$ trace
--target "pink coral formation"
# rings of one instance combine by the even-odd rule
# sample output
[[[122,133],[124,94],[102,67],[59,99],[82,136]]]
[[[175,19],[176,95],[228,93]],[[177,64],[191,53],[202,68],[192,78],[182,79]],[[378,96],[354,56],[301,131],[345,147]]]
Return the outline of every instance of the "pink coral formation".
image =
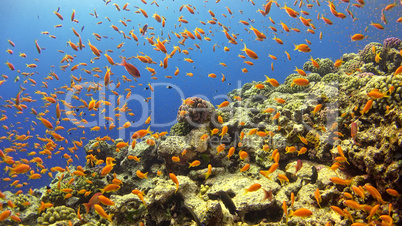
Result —
[[[177,117],[177,121],[180,122],[186,121],[190,123],[191,125],[196,126],[200,124],[202,124],[209,120],[213,110],[214,110],[212,105],[210,103],[203,99],[198,97],[190,97],[183,101],[183,104],[179,107]]]
[[[385,39],[383,43],[383,47],[386,48],[398,48],[400,46],[401,42],[402,41],[398,38],[394,37],[390,37],[390,38]]]
[[[374,74],[370,72],[363,72],[356,75],[361,78],[367,77],[371,77],[375,75]]]

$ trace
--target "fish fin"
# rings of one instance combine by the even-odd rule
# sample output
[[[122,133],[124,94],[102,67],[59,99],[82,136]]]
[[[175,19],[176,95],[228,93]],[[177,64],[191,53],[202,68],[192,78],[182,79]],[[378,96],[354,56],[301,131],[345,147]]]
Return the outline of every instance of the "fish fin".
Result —
[[[124,57],[122,57],[122,62],[119,64],[118,65],[122,66],[126,66],[127,65]]]

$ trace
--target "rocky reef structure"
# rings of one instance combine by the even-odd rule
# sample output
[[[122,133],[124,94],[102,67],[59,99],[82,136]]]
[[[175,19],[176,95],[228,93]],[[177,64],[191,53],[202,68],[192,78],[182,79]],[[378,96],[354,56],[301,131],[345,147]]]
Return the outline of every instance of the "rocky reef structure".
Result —
[[[350,225],[354,223],[368,223],[389,225],[402,223],[401,201],[402,145],[402,74],[394,72],[401,69],[401,41],[393,38],[380,43],[371,43],[358,53],[349,53],[342,56],[342,64],[336,67],[331,59],[315,59],[321,67],[317,68],[307,61],[302,68],[309,72],[305,77],[298,74],[290,74],[284,83],[275,88],[267,81],[249,83],[229,93],[230,104],[217,110],[209,103],[197,97],[187,98],[179,108],[176,124],[169,135],[145,132],[139,139],[129,142],[121,139],[91,140],[86,144],[87,164],[83,166],[69,166],[69,174],[61,169],[47,189],[34,190],[33,194],[15,196],[9,192],[4,195],[16,204],[12,214],[19,213],[23,224],[39,224],[46,225],[63,221],[71,221],[73,225],[107,224],[110,220],[117,225],[131,225],[141,222],[152,225],[229,225],[245,223],[255,225],[326,225]],[[295,79],[308,79],[309,85],[293,84]],[[106,214],[95,214],[95,204],[100,206]],[[83,203],[90,204],[87,215]],[[33,205],[24,206],[27,201]],[[101,190],[103,197],[99,198]]]

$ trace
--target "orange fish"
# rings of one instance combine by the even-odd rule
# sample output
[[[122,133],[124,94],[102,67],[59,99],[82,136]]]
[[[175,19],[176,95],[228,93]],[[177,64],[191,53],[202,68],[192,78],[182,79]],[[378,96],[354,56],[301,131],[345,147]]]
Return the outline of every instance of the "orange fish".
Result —
[[[97,56],[98,57],[100,57],[100,52],[96,47],[91,44],[89,40],[88,41],[88,46],[89,44],[91,51],[92,49],[93,54]]]
[[[377,23],[370,22],[372,23],[369,24],[380,30],[383,30],[384,28],[381,24]]]
[[[268,82],[274,87],[278,87],[279,86],[279,82],[275,79],[270,78],[266,75],[265,74],[266,80],[266,82]]]
[[[244,51],[247,55],[248,56],[253,59],[258,59],[258,55],[253,51],[247,48],[245,42],[244,44],[244,48],[240,51]]]
[[[290,212],[289,216],[307,217],[311,216],[313,214],[312,211],[309,210],[305,208],[302,208],[298,209],[295,211],[290,210]]]
[[[187,168],[194,167],[198,166],[202,163],[198,160],[196,160],[191,163],[189,163],[189,167]]]
[[[245,188],[245,193],[252,192],[259,190],[261,188],[261,184],[256,183],[252,185],[248,188],[246,190]]]
[[[349,185],[352,181],[350,180],[346,180],[336,177],[331,177],[330,180],[335,184],[345,185]]]
[[[176,185],[176,191],[175,191],[176,193],[179,187],[179,182],[175,174],[174,173],[170,173],[169,176],[171,179]]]
[[[96,204],[94,206],[95,212],[101,216],[102,217],[110,221],[111,222],[112,222],[113,214],[109,214],[109,216],[100,205]]]
[[[307,86],[309,85],[309,81],[307,79],[301,78],[297,78],[293,80],[291,84],[291,87],[295,86],[293,85],[295,84],[301,86]]]
[[[320,202],[321,204],[322,200],[319,189],[317,188],[315,192],[314,193],[315,198],[320,208],[321,208]]]
[[[286,13],[291,17],[295,18],[300,14],[294,10],[293,9],[286,6],[286,3],[285,6],[280,9],[285,9]]]
[[[36,39],[35,42],[36,48],[39,54],[41,53],[41,48],[38,43]]]
[[[387,93],[381,93],[378,89],[374,89],[368,93],[367,92],[367,96],[368,96],[374,99],[380,99],[384,97],[389,97],[389,96],[385,94]]]
[[[354,34],[351,38],[352,41],[357,41],[361,40],[365,38],[365,36],[361,34]]]
[[[84,205],[86,209],[86,213],[88,214],[90,210],[91,207],[94,207],[94,205],[99,203],[101,201],[97,198],[101,195],[103,194],[99,192],[97,193],[95,193],[91,198],[88,203],[83,203],[83,205]]]
[[[140,179],[145,179],[149,178],[147,177],[148,173],[149,172],[143,173],[139,170],[138,171],[137,169],[136,174]]]
[[[123,59],[122,57],[122,62],[119,64],[117,65],[124,66],[127,72],[135,78],[140,78],[140,73],[138,69],[133,65],[129,63],[126,62],[124,57]]]
[[[310,59],[312,63],[315,68],[319,68],[319,66],[318,62],[313,59],[311,55],[310,58]]]
[[[372,107],[373,99],[372,99],[368,100],[368,101],[364,107],[363,110],[362,110],[359,112],[363,115],[368,112],[371,108]]]
[[[247,164],[243,166],[240,170],[240,172],[244,172],[248,170],[250,166],[250,164]]]
[[[150,126],[145,130],[141,130],[137,131],[132,135],[132,139],[139,139],[143,137],[148,134],[150,134],[153,132],[151,131],[150,130]]]
[[[222,108],[228,106],[230,102],[229,101],[225,101],[223,102],[219,105],[215,105],[219,108],[217,109]]]
[[[275,36],[274,36],[273,40],[275,40],[278,44],[283,45],[283,41]]]

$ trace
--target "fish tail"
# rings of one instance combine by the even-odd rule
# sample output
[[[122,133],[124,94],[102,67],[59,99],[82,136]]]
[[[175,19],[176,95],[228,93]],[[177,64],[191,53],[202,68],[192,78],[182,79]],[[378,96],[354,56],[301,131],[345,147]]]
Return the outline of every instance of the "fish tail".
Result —
[[[150,129],[151,126],[148,126],[147,130],[148,134],[151,134],[152,132]]]
[[[107,218],[111,223],[112,221],[112,216],[113,218],[114,214],[109,214],[107,217]]]
[[[88,214],[90,210],[91,205],[88,203],[83,203],[83,205],[84,205],[86,209],[86,213]],[[101,190],[103,190],[102,188]]]
[[[122,57],[122,62],[119,64],[118,65],[122,66],[126,66],[126,62],[124,57]]]

